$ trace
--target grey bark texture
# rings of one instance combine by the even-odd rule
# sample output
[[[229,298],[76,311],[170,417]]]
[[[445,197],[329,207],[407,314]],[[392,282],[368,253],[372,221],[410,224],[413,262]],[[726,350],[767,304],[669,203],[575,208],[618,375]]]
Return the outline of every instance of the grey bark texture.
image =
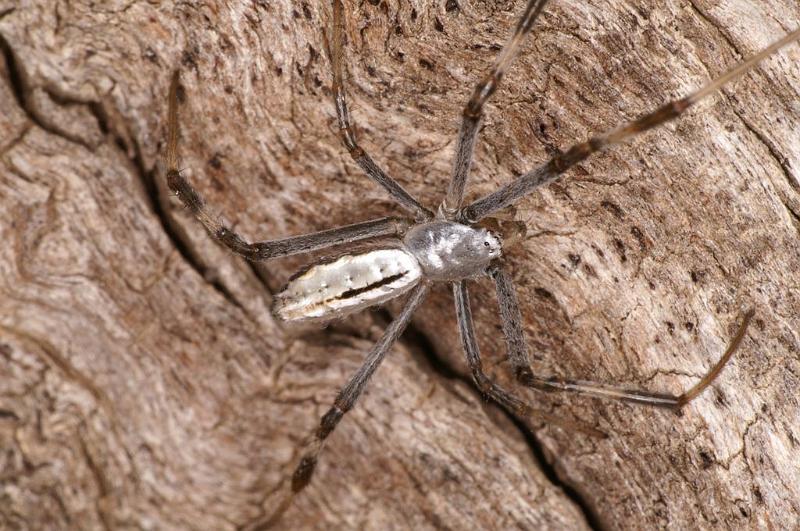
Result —
[[[308,256],[253,266],[220,249],[166,191],[160,158],[165,136],[167,86],[174,68],[182,71],[182,164],[196,188],[237,230],[255,240],[299,234],[400,212],[352,163],[337,137],[324,38],[332,12],[327,2],[117,2],[0,0],[0,419],[0,529],[231,529],[257,526],[271,512],[312,428],[399,306],[395,304],[319,329],[285,329],[269,315],[272,295]],[[479,343],[491,375],[539,408],[609,434],[602,440],[536,419],[513,419],[481,398],[470,383],[459,344],[450,288],[437,285],[354,409],[330,438],[314,481],[278,523],[284,529],[797,528],[800,524],[800,48],[796,44],[674,122],[587,162],[520,204],[515,217],[527,222],[529,238],[508,253],[537,372],[677,392],[689,387],[722,353],[747,307],[757,314],[741,349],[713,387],[678,415],[665,411],[520,389],[509,377],[491,280],[470,283]],[[800,25],[797,0],[553,0],[488,109],[467,194],[473,199],[542,162],[550,154],[680,96]],[[414,195],[434,207],[446,190],[461,107],[505,40],[523,4],[522,0],[378,0],[346,3],[348,90],[361,144]]]

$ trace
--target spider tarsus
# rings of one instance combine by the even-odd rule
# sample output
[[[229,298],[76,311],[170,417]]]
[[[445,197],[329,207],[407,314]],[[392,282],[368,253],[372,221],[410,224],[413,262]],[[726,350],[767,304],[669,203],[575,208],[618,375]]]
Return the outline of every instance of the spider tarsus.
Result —
[[[710,371],[694,386],[676,398],[676,408],[680,408],[696,398],[713,383],[738,349],[745,336],[751,320],[755,313],[755,309],[751,308],[745,312],[741,323],[734,337],[730,342],[725,352]]]

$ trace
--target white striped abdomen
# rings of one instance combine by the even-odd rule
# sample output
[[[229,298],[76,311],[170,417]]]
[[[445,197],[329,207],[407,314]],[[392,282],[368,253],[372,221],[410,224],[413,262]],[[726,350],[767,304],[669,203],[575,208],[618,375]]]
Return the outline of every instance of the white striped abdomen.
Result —
[[[381,304],[406,292],[417,284],[422,274],[419,264],[412,254],[402,249],[394,248],[375,250],[356,255],[345,255],[329,263],[315,265],[291,280],[277,296],[274,311],[279,318],[286,321],[323,320],[344,316],[374,305]]]

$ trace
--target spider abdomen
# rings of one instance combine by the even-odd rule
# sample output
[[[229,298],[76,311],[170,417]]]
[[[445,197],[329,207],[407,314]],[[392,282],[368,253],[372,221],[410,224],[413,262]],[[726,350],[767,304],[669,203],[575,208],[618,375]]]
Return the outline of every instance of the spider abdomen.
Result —
[[[373,250],[360,254],[342,256],[333,261],[315,265],[290,280],[286,287],[277,296],[273,313],[284,321],[324,320],[351,314],[367,307],[383,303],[406,292],[415,286],[423,274],[413,254],[399,248]]]
[[[485,271],[490,262],[501,255],[501,241],[488,230],[450,221],[435,221],[414,226],[409,230],[404,239],[406,247],[417,259],[425,277],[433,280],[446,281],[460,280],[477,276]]]

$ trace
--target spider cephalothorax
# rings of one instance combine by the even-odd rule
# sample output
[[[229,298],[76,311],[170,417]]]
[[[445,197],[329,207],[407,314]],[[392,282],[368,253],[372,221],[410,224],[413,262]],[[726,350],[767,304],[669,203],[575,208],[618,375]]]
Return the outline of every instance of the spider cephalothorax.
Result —
[[[525,37],[548,0],[529,0],[508,44],[501,51],[491,71],[478,84],[465,107],[455,150],[452,178],[445,197],[435,215],[386,174],[358,144],[350,120],[343,85],[343,6],[340,0],[333,0],[333,32],[330,49],[336,114],[344,144],[355,162],[409,214],[409,218],[383,218],[280,240],[249,243],[208,213],[201,197],[178,172],[177,72],[171,82],[166,160],[168,186],[215,238],[238,254],[252,260],[264,260],[347,245],[352,249],[314,264],[292,278],[276,299],[275,314],[285,321],[329,320],[408,293],[406,304],[367,356],[362,366],[340,392],[308,442],[291,480],[292,495],[308,485],[324,442],[347,411],[352,408],[366,384],[425,297],[432,282],[452,283],[461,340],[473,378],[481,393],[522,417],[532,412],[529,406],[485,376],[474,332],[466,280],[486,276],[494,280],[511,369],[520,384],[545,391],[568,391],[659,407],[680,409],[711,383],[741,342],[753,313],[749,310],[726,352],[700,382],[683,394],[675,395],[614,387],[594,382],[541,377],[532,372],[515,291],[509,273],[500,258],[504,244],[508,245],[524,236],[524,225],[489,217],[514,204],[539,187],[550,182],[587,157],[683,114],[688,108],[800,36],[798,29],[689,96],[666,104],[639,119],[556,154],[552,159],[470,204],[461,205],[485,103],[495,91]],[[351,246],[386,238],[395,240],[393,245],[354,250]]]
[[[481,227],[476,228],[451,221],[440,220],[418,225],[409,230],[404,239],[405,247],[418,261],[426,277],[432,280],[443,281],[454,281],[476,277],[483,274],[491,261],[500,257],[502,248],[502,243],[497,235]]]

